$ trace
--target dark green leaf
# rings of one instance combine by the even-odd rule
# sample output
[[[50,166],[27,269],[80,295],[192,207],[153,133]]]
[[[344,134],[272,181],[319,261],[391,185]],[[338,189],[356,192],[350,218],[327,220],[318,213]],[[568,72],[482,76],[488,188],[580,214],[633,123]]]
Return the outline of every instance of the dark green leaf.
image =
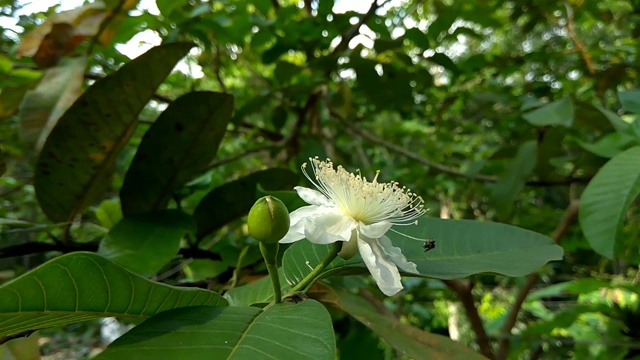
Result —
[[[415,327],[404,324],[394,317],[385,316],[371,303],[359,296],[353,295],[345,291],[337,291],[324,287],[320,300],[329,304],[347,313],[372,330],[389,344],[408,358],[417,359],[439,359],[443,360],[454,359],[466,360],[477,359],[485,359],[482,355],[447,337],[427,332]]]
[[[456,64],[446,55],[442,53],[436,53],[427,59],[438,65],[439,65],[452,72],[454,75],[459,73],[459,70]]]
[[[598,253],[609,258],[613,258],[622,243],[619,234],[620,228],[628,207],[640,193],[640,146],[636,146],[614,157],[604,165],[586,187],[581,197],[579,217],[583,232],[593,249]]]
[[[304,70],[303,68],[295,64],[285,61],[278,61],[274,70],[274,76],[280,85],[284,85],[289,84],[294,77]]]
[[[506,218],[510,214],[515,199],[525,185],[526,177],[532,172],[536,165],[537,145],[536,141],[528,141],[519,146],[517,153],[512,161],[508,165],[505,172],[494,186],[491,199],[495,202],[498,213],[501,218]]]
[[[572,101],[568,96],[563,99],[544,105],[537,109],[527,113],[523,114],[523,118],[531,124],[535,126],[545,126],[558,125],[567,127],[571,126],[574,120],[574,109]]]
[[[181,241],[186,233],[195,233],[195,223],[191,217],[178,210],[173,209],[126,216],[113,227],[102,241],[100,245],[99,253],[106,258],[136,273],[143,275],[151,275],[158,271],[178,253]]]
[[[430,42],[428,36],[419,29],[417,28],[411,28],[406,30],[404,38],[410,40],[413,44],[419,48],[424,51],[430,48]]]
[[[194,307],[171,310],[150,319],[133,329],[110,345],[107,349],[94,359],[100,360],[117,359],[155,360],[170,359],[223,359],[234,360],[257,359],[285,359],[334,360],[336,356],[335,337],[330,316],[326,309],[317,301],[307,300],[300,303],[283,303],[261,309],[256,307]]]
[[[176,99],[157,119],[144,136],[125,178],[120,194],[123,213],[128,214],[157,210],[165,208],[174,191],[205,170],[216,154],[233,110],[233,97],[226,94],[210,92],[191,92]]]
[[[166,310],[187,306],[203,305],[214,306],[225,306],[227,301],[214,292],[192,288],[180,288],[150,281],[132,273],[93,253],[75,252],[54,259],[0,287],[0,336],[6,336],[27,331],[62,325],[104,317],[115,316],[145,318]]]
[[[127,142],[135,127],[138,115],[180,58],[184,56],[192,46],[192,44],[174,43],[156,47],[127,64],[115,73],[97,82],[82,95],[59,120],[49,136],[40,154],[35,170],[34,186],[38,200],[45,214],[53,221],[69,221],[100,197],[109,186],[117,155]]]
[[[5,156],[1,149],[0,150],[0,176],[1,176],[5,173],[7,169],[7,165],[6,161]]]
[[[254,173],[216,188],[209,192],[200,202],[196,208],[193,215],[197,225],[197,234],[198,238],[209,234],[235,219],[247,214],[254,203],[257,200],[256,191],[258,184],[268,190],[275,190],[291,188],[297,184],[298,180],[297,176],[288,170],[282,169],[269,169]]]

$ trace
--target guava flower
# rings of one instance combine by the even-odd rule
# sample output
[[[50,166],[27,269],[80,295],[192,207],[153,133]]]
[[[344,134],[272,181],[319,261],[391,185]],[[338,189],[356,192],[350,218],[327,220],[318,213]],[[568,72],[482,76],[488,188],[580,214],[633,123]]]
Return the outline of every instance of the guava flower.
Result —
[[[306,171],[307,163],[302,164],[302,170],[304,174],[318,190],[298,186],[294,188],[301,198],[310,205],[299,208],[290,214],[290,229],[280,243],[291,243],[305,238],[316,244],[328,244],[340,241],[344,242],[338,255],[347,260],[359,252],[366,266],[382,292],[388,296],[394,295],[403,288],[398,268],[411,273],[418,273],[416,264],[408,261],[399,248],[392,245],[391,241],[385,234],[394,225],[417,225],[417,219],[425,213],[424,200],[396,182],[382,183],[377,182],[379,171],[371,182],[359,174],[350,173],[340,166],[335,169],[331,160],[321,161],[317,158],[309,158],[314,176],[310,176]]]

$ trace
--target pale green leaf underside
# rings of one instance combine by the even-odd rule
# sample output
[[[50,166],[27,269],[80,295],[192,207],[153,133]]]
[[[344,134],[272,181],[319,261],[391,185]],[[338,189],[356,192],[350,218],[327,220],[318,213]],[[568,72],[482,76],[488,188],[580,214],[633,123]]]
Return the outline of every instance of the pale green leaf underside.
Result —
[[[137,275],[95,254],[86,252],[75,252],[54,259],[0,287],[0,337],[32,330],[67,324],[96,318],[114,316],[139,317],[146,318],[162,311],[180,307],[200,305],[217,306],[224,306],[228,303],[217,293],[200,289],[181,288],[153,282]]]
[[[613,258],[619,240],[618,233],[626,211],[630,204],[640,193],[640,146],[636,146],[617,155],[604,165],[586,187],[581,197],[580,214],[579,218],[583,233],[594,250],[605,257]]]
[[[514,277],[526,275],[535,271],[548,262],[561,259],[563,255],[562,248],[554,244],[551,238],[535,232],[505,224],[467,220],[447,220],[423,217],[417,226],[406,226],[396,229],[414,238],[409,238],[390,231],[386,234],[395,246],[399,247],[408,260],[415,263],[421,276],[443,279],[459,278],[480,273],[495,273]],[[329,246],[312,244],[303,239],[289,248],[283,258],[283,270],[288,283],[296,283],[316,266],[328,251]],[[333,261],[328,268],[329,272],[325,275],[366,273],[367,271],[358,256],[346,261],[339,258]],[[424,252],[422,239],[432,238],[436,240],[436,248],[428,252]]]

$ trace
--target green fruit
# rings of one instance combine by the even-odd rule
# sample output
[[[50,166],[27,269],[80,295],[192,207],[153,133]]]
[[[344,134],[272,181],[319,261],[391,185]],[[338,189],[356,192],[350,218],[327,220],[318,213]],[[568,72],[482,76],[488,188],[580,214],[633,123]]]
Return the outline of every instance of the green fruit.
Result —
[[[257,240],[263,243],[268,244],[276,243],[285,236],[289,229],[290,223],[289,213],[285,205],[277,198],[270,196],[266,196],[257,200],[251,209],[249,213],[247,222],[249,234]]]

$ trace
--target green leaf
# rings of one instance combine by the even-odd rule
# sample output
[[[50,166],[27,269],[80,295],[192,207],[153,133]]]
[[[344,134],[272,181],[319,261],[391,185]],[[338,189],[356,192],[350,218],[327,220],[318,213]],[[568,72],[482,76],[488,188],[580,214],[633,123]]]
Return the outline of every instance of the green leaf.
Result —
[[[595,142],[577,141],[578,145],[591,153],[604,158],[612,158],[623,151],[631,145],[637,145],[637,140],[632,134],[615,132],[614,133],[610,133],[603,136]]]
[[[285,281],[289,286],[293,286],[298,283],[314,269],[328,254],[331,246],[327,245],[317,245],[305,240],[301,240],[291,245],[284,253],[281,268]],[[325,269],[322,276],[341,275],[364,274],[368,273],[359,255],[347,260],[337,257]]]
[[[613,258],[621,243],[619,231],[627,209],[640,193],[640,145],[619,154],[607,162],[598,172],[586,187],[581,197],[579,217],[583,233],[594,250],[598,253],[609,258]]]
[[[242,286],[232,288],[224,294],[224,298],[229,302],[230,306],[247,306],[259,304],[265,304],[274,300],[273,288],[269,276],[264,276],[258,280]],[[280,270],[279,275],[281,286],[281,290],[282,294],[286,294],[290,289],[285,280],[284,275]]]
[[[269,169],[250,174],[246,176],[218,187],[209,192],[200,202],[194,211],[193,216],[197,224],[197,237],[200,238],[213,232],[233,220],[247,214],[254,203],[257,200],[256,191],[258,184],[269,190],[275,190],[291,188],[297,184],[298,180],[298,176],[286,169]]]
[[[485,359],[482,355],[447,337],[427,332],[415,327],[404,324],[394,317],[385,316],[374,305],[363,298],[343,291],[337,291],[324,286],[320,300],[345,312],[369,328],[397,350],[409,358],[416,359],[458,359],[462,360]]]
[[[221,359],[234,360],[257,359],[285,359],[334,360],[336,356],[335,337],[330,315],[320,303],[312,300],[306,300],[300,303],[282,303],[262,309],[254,307],[194,307],[171,310],[158,315],[146,321],[118,339],[94,359],[96,360],[123,359],[152,359],[156,360],[169,359]]]
[[[459,70],[456,64],[446,55],[442,53],[437,53],[437,52],[427,59],[441,66],[448,70],[450,70],[454,75],[459,73]]]
[[[494,273],[514,277],[524,276],[537,270],[549,261],[562,260],[563,249],[554,243],[551,238],[532,231],[505,224],[467,220],[451,220],[423,217],[417,226],[406,226],[399,229],[405,234],[421,239],[432,238],[436,240],[436,248],[424,253],[422,241],[411,239],[393,232],[386,233],[394,244],[400,247],[409,261],[416,263],[420,274],[429,277],[444,279],[460,278],[479,273]]]
[[[295,64],[285,61],[278,61],[276,64],[273,75],[280,85],[284,85],[289,84],[294,77],[304,70],[303,68]]]
[[[145,318],[166,310],[187,306],[203,305],[214,306],[226,306],[226,301],[221,296],[213,292],[200,289],[175,287],[150,281],[132,273],[94,253],[76,252],[58,257],[19,277],[5,284],[0,287],[0,336],[8,336],[27,331],[62,325],[104,317],[116,316],[140,318]]]
[[[1,176],[5,173],[7,169],[7,165],[5,156],[1,149],[0,150],[0,176]]]
[[[117,155],[127,142],[135,127],[138,115],[179,60],[188,52],[192,45],[183,43],[172,43],[156,47],[125,65],[115,73],[95,83],[74,103],[60,119],[50,134],[40,154],[35,170],[34,185],[38,201],[44,212],[52,221],[60,222],[73,220],[75,216],[100,197],[109,187]]]
[[[183,270],[188,281],[194,282],[209,278],[214,278],[216,277],[228,269],[228,265],[221,261],[217,261],[205,259],[195,259],[190,262]]]
[[[619,99],[623,109],[627,112],[636,114],[640,114],[640,90],[629,90],[631,91],[626,91],[618,93]]]
[[[395,246],[399,247],[408,260],[415,263],[421,276],[442,279],[454,279],[481,273],[495,273],[514,277],[523,276],[535,271],[548,262],[561,259],[563,254],[562,248],[554,244],[551,238],[531,231],[505,224],[467,220],[448,220],[426,217],[422,217],[417,226],[405,226],[399,229],[404,234],[420,239],[434,238],[436,242],[436,248],[426,253],[423,248],[423,241],[409,238],[391,231],[386,234],[392,241]],[[282,269],[288,282],[296,282],[320,262],[329,250],[329,246],[312,244],[307,241],[299,241],[291,246],[284,254]],[[322,276],[369,273],[357,256],[347,261],[337,258],[327,267],[328,271]],[[407,272],[405,276],[413,276]]]
[[[574,120],[574,109],[572,101],[568,96],[560,100],[546,104],[532,111],[522,115],[523,118],[531,124],[535,126],[551,126],[556,125],[570,127]]]
[[[100,244],[99,253],[106,258],[136,273],[144,275],[151,275],[158,271],[178,253],[181,241],[186,233],[195,233],[195,223],[191,217],[178,210],[171,209],[141,214],[137,214],[125,217],[114,226]]]
[[[104,228],[110,229],[114,227],[122,218],[123,216],[119,202],[112,200],[105,200],[100,204],[96,210],[96,217]]]
[[[404,39],[410,40],[416,46],[422,50],[426,50],[430,48],[430,42],[428,36],[419,29],[417,28],[411,28],[406,30],[404,37]]]
[[[507,167],[505,172],[494,186],[492,193],[492,199],[495,203],[496,210],[501,218],[506,218],[510,215],[513,205],[515,199],[522,190],[526,182],[526,178],[534,169],[536,164],[537,150],[537,145],[536,141],[528,141],[521,144],[514,158]]]
[[[227,94],[211,92],[190,92],[176,99],[159,117],[145,134],[127,173],[120,193],[122,209],[124,214],[138,213],[165,208],[174,191],[182,186],[206,169],[217,153],[218,147],[224,135],[233,110],[233,97]]]
[[[20,107],[19,115],[21,136],[28,146],[39,152],[42,148],[47,138],[59,119],[78,97],[82,90],[87,59],[83,56],[74,58],[64,58],[54,67],[47,69],[44,76],[36,88],[26,93]]]

